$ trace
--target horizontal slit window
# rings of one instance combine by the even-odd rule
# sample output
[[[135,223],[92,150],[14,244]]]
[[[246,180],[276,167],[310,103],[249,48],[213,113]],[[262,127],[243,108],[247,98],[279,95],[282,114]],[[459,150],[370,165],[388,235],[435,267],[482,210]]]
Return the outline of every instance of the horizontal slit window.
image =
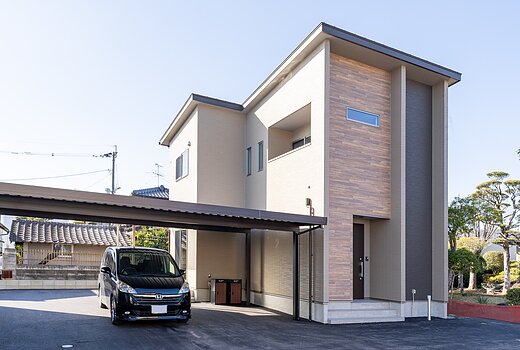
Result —
[[[363,111],[348,107],[347,110],[346,114],[347,120],[350,120],[369,125],[379,127],[380,125],[380,116],[378,115]]]

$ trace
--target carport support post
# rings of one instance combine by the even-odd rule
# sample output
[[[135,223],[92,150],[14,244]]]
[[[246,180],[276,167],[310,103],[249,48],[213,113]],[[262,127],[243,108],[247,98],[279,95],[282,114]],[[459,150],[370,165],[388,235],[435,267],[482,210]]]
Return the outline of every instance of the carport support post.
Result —
[[[297,231],[293,231],[293,320],[300,320],[300,302],[299,279],[300,275],[299,270],[299,234]]]
[[[245,232],[246,236],[246,242],[245,265],[245,275],[246,279],[245,283],[246,297],[246,305],[248,306],[250,305],[251,283],[251,230],[249,230]]]

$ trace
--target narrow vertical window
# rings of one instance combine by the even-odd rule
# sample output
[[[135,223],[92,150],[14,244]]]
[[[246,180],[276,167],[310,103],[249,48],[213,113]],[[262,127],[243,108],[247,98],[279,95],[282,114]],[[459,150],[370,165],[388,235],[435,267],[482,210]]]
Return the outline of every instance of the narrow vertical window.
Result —
[[[248,147],[246,151],[246,174],[247,176],[251,175],[252,165],[252,156],[251,147]]]
[[[185,150],[176,160],[176,171],[175,169],[176,175],[176,180],[178,180],[188,175],[189,157],[189,150]]]
[[[264,161],[264,152],[263,141],[260,141],[258,144],[258,172],[263,171]]]

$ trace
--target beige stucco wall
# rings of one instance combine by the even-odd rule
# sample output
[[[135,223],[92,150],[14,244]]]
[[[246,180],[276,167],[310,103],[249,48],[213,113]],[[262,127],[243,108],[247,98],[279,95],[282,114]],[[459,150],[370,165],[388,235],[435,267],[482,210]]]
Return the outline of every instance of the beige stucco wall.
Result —
[[[244,167],[245,117],[240,113],[215,107],[200,105],[198,109],[198,126],[197,202],[202,203],[241,207],[245,206],[245,178]]]
[[[264,140],[264,145],[267,145],[268,128],[307,105],[311,104],[311,131],[312,143],[307,146],[293,151],[289,154],[267,162],[263,172],[254,171],[246,179],[246,207],[305,214],[310,211],[305,205],[305,198],[311,197],[317,215],[323,215],[324,209],[324,122],[325,100],[324,96],[325,84],[325,69],[327,45],[323,43],[284,79],[274,90],[255,106],[251,110],[247,115],[246,134],[246,147],[253,147],[253,170],[257,169],[256,151],[258,142]],[[267,147],[265,159],[269,159],[269,151]],[[307,128],[301,132],[308,133]]]
[[[198,111],[194,110],[182,127],[172,140],[169,147],[170,155],[170,163],[172,178],[170,184],[170,199],[178,201],[197,202],[198,174],[197,164],[198,162]],[[175,177],[176,171],[176,160],[187,148],[189,151],[188,175],[176,181]]]
[[[197,253],[196,257],[197,261],[197,275],[196,282],[198,297],[198,301],[209,301],[209,286],[210,278],[207,277],[211,274],[211,279],[219,278],[230,279],[242,279],[245,287],[245,272],[244,268],[245,264],[245,233],[216,232],[204,231],[199,230],[197,233]]]
[[[189,149],[189,168],[188,175],[176,182],[174,177],[169,199],[174,200],[241,207],[245,205],[244,152],[244,135],[245,118],[241,113],[225,109],[199,104],[190,117],[173,139],[170,146],[172,173],[175,177],[175,160],[184,150]],[[243,234],[234,234],[211,232],[188,230],[187,269],[187,279],[195,294],[196,300],[209,300],[208,281],[208,274],[221,278],[243,278],[245,244],[238,243],[243,239]]]
[[[253,147],[253,174],[246,178],[246,207],[302,214],[309,214],[305,199],[311,197],[316,215],[325,215],[325,130],[326,78],[325,74],[329,47],[326,40],[298,66],[288,76],[285,80],[247,114],[246,135],[246,147]],[[288,232],[262,231],[254,231],[252,235],[252,290],[264,296],[254,298],[261,304],[287,312],[291,311],[292,285],[292,234]],[[311,135],[312,143],[265,162],[264,172],[257,172],[257,142],[263,140],[267,145],[268,128],[310,103],[311,123],[291,132],[293,138]],[[324,243],[326,232],[314,233],[314,299],[318,302],[324,301],[324,281],[326,277],[324,273]],[[308,234],[303,234],[300,241],[301,299],[308,299]],[[272,144],[269,139],[269,146],[266,150],[266,160],[270,158],[271,146],[280,148],[284,146]],[[302,315],[306,315],[306,310],[302,310]],[[274,132],[285,133],[277,130]]]

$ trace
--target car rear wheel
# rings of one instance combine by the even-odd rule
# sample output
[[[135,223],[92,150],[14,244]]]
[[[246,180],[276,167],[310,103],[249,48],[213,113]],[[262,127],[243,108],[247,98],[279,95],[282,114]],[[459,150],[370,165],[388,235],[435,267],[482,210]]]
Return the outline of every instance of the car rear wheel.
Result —
[[[110,307],[111,323],[115,325],[119,324],[119,320],[120,321],[116,311],[117,309],[117,307],[115,299],[113,296],[111,296]]]
[[[105,309],[107,309],[107,306],[102,302],[101,293],[101,289],[99,285],[98,287],[98,300],[100,308]]]

